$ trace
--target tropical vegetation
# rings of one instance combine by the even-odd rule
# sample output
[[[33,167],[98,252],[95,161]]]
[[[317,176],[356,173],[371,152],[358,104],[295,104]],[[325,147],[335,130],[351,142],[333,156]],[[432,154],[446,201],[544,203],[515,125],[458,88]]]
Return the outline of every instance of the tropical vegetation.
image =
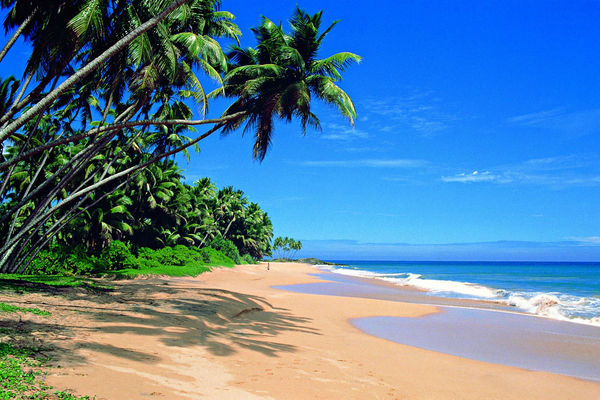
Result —
[[[56,391],[44,381],[45,370],[50,360],[49,356],[44,355],[44,349],[22,346],[17,346],[13,344],[0,342],[0,375],[3,379],[0,383],[0,399],[4,400],[19,399],[50,399],[73,400],[84,400],[89,399],[89,396],[75,396],[67,392],[60,391]],[[14,332],[0,332],[0,336],[9,333]]]
[[[276,237],[273,241],[273,251],[278,259],[290,259],[294,258],[297,252],[302,249],[302,242],[286,236],[287,237]]]
[[[321,30],[322,12],[311,15],[298,8],[290,20],[291,32],[266,18],[253,30],[257,43],[255,48],[242,48],[239,43],[240,32],[230,12],[222,10],[220,0],[88,0],[60,1],[2,0],[0,6],[6,10],[5,31],[14,33],[0,52],[0,63],[18,39],[29,47],[25,69],[0,80],[0,272],[18,273],[51,268],[40,262],[60,255],[64,265],[70,263],[83,270],[139,268],[143,252],[185,246],[196,248],[214,247],[227,253],[234,262],[236,256],[257,259],[269,254],[272,225],[266,213],[255,203],[249,202],[241,191],[228,187],[218,190],[207,178],[190,185],[183,183],[181,171],[170,156],[196,148],[201,140],[218,131],[226,135],[241,128],[255,136],[253,156],[262,161],[271,143],[275,120],[299,120],[302,129],[320,126],[318,117],[310,110],[313,97],[335,106],[351,123],[356,113],[350,97],[337,85],[345,68],[361,59],[355,54],[344,52],[320,59],[319,48],[335,23]],[[226,96],[233,102],[219,118],[206,119],[210,97]],[[216,89],[204,90],[205,77],[211,78]],[[219,44],[229,40],[234,44],[228,52]],[[194,104],[199,108],[202,118],[194,119]],[[208,130],[197,132],[195,127],[206,125]]]

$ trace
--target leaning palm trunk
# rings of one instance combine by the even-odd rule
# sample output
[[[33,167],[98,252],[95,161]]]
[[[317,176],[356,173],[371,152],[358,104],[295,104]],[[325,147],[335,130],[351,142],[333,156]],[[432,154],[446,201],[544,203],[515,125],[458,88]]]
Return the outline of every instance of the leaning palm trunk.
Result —
[[[210,32],[218,31],[190,25],[186,19],[193,7],[214,7],[218,0],[175,0],[163,10],[163,2],[143,0],[126,1],[116,0],[127,10],[113,19],[110,14],[98,24],[82,16],[89,8],[75,10],[77,18],[67,15],[70,42],[62,47],[51,68],[46,71],[33,61],[26,72],[36,69],[42,78],[27,95],[28,80],[22,87],[18,97],[0,118],[0,146],[10,141],[12,148],[0,156],[0,174],[4,181],[0,190],[0,258],[0,272],[24,271],[41,249],[66,227],[66,232],[83,219],[70,223],[121,187],[126,187],[137,174],[159,161],[187,149],[218,130],[225,134],[246,125],[246,129],[256,129],[254,156],[262,160],[269,146],[275,118],[287,120],[298,117],[303,127],[319,126],[318,119],[309,109],[312,96],[334,105],[351,121],[356,115],[350,99],[335,83],[347,65],[361,58],[350,53],[341,53],[322,60],[313,59],[323,38],[330,29],[319,35],[320,13],[311,16],[298,10],[293,20],[294,33],[286,36],[279,27],[265,19],[261,28],[259,51],[248,49],[244,65],[230,64]],[[215,93],[236,98],[220,119],[192,121],[193,112],[183,102],[192,97],[206,109],[207,97],[189,65],[199,66],[222,85]],[[213,128],[192,140],[178,136],[188,125],[213,124]],[[238,225],[233,217],[222,234],[239,240]],[[134,11],[136,7],[151,12],[138,15],[156,15],[143,23]],[[240,34],[234,29],[217,37],[235,37]],[[60,76],[64,80],[55,88],[45,89]],[[277,60],[282,65],[260,64],[264,59]],[[169,14],[182,5],[188,8],[180,13]],[[105,204],[112,204],[109,199],[96,208],[100,214]],[[74,65],[79,69],[71,74],[66,65]],[[74,128],[70,125],[76,120],[83,121]],[[110,28],[100,33],[102,23]],[[205,24],[213,23],[211,17],[206,17]],[[58,17],[51,13],[46,22]],[[43,43],[33,49],[45,49]],[[37,20],[32,27],[42,26]],[[210,237],[208,231],[201,242]]]
[[[83,67],[67,79],[43,98],[36,104],[0,131],[0,144],[14,133],[29,120],[49,107],[61,94],[81,81],[87,76],[103,65],[106,61],[121,51],[139,36],[153,28],[157,25],[179,6],[187,2],[189,0],[176,0],[158,15],[150,19],[140,26],[118,41],[99,56]]]
[[[33,19],[37,12],[36,8],[23,22],[17,29],[13,34],[5,45],[0,52],[0,61],[1,61],[20,36],[23,31],[30,23]]]
[[[42,201],[34,213],[30,216],[13,236],[8,238],[0,249],[0,271],[7,273],[15,273],[26,260],[19,257],[23,251],[31,246],[31,241],[42,229],[50,218],[72,202],[84,199],[91,193],[96,191],[111,183],[127,177],[165,158],[182,151],[204,139],[220,129],[225,122],[241,117],[244,113],[239,113],[216,120],[209,120],[213,123],[220,121],[213,128],[189,142],[176,148],[153,157],[149,160],[106,177],[108,168],[118,157],[109,162],[100,176],[98,182],[80,188],[65,198],[52,205],[52,203],[57,201],[55,197],[62,185],[54,188]],[[66,179],[67,183],[74,177],[76,173],[82,170],[85,164],[81,164],[71,170]],[[64,213],[62,221],[78,211],[78,207],[74,207]],[[195,124],[204,124],[204,121],[186,121]],[[51,235],[53,236],[60,230],[52,228]],[[88,157],[80,157],[85,161]],[[48,241],[41,240],[44,244]],[[0,219],[6,219],[6,215]],[[21,249],[14,253],[17,248]],[[30,254],[25,251],[26,255]]]

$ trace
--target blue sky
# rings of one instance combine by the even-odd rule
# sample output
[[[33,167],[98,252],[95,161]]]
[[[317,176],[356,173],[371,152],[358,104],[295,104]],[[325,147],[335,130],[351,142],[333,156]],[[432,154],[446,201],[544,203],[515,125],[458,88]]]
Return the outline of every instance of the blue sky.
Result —
[[[599,160],[600,106],[600,24],[600,3],[593,1],[412,2],[380,1],[375,9],[349,6],[347,1],[304,1],[299,5],[311,12],[323,9],[325,21],[342,20],[330,34],[322,55],[348,50],[365,57],[362,63],[349,69],[341,85],[355,101],[359,117],[353,129],[327,106],[316,105],[324,130],[302,136],[298,125],[278,124],[270,153],[262,164],[251,160],[251,139],[237,134],[224,138],[212,138],[202,145],[202,153],[185,168],[190,178],[208,175],[220,185],[238,186],[270,213],[277,235],[290,235],[306,242],[303,254],[335,259],[557,259],[600,260],[600,164]],[[277,22],[287,20],[296,2],[225,1],[223,7],[233,12],[244,31],[243,45],[254,45],[249,27],[257,25],[261,13]]]
[[[275,234],[295,237],[306,243],[302,255],[329,259],[468,260],[600,260],[600,51],[600,1],[378,1],[371,7],[342,0],[301,1],[299,5],[311,13],[323,9],[325,23],[341,20],[326,40],[321,56],[349,50],[364,57],[362,64],[349,68],[341,85],[354,100],[359,117],[352,128],[328,106],[314,103],[324,129],[302,135],[298,124],[277,124],[272,148],[262,164],[251,159],[252,138],[235,133],[227,137],[215,136],[201,142],[201,154],[193,154],[190,163],[179,159],[189,181],[208,175],[220,186],[234,185],[267,210],[275,226]],[[223,0],[223,8],[234,13],[244,34],[242,45],[255,45],[249,28],[258,24],[261,14],[285,25],[297,2]],[[209,116],[217,116],[226,103],[212,103]]]

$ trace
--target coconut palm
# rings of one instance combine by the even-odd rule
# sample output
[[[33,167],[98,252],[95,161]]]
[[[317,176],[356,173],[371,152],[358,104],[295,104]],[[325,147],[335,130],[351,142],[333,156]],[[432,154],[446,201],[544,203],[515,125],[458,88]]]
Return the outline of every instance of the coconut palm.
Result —
[[[288,34],[266,18],[254,31],[258,41],[256,49],[233,48],[229,63],[218,43],[217,38],[237,38],[239,33],[231,14],[220,10],[218,0],[99,0],[51,1],[53,8],[38,0],[1,0],[0,5],[9,9],[8,28],[15,29],[33,49],[19,91],[9,110],[0,117],[0,144],[9,138],[20,146],[0,162],[4,182],[18,182],[10,177],[13,172],[32,171],[22,175],[19,191],[0,192],[0,228],[17,221],[14,235],[0,244],[0,270],[15,271],[21,252],[32,254],[77,217],[105,201],[112,192],[123,190],[130,198],[131,184],[149,166],[186,149],[221,128],[227,133],[239,127],[255,131],[254,157],[263,159],[271,141],[274,119],[299,119],[304,130],[309,126],[319,127],[318,119],[311,111],[311,98],[315,97],[335,106],[352,122],[355,112],[352,100],[336,85],[345,67],[361,59],[352,53],[340,53],[324,59],[318,59],[318,51],[325,36],[333,26],[321,31],[321,13],[310,15],[297,9],[291,21],[292,31]],[[202,237],[201,244],[214,235],[231,238],[243,230],[247,205],[242,195],[226,200],[215,198],[206,201],[216,206],[209,213],[202,206],[177,208],[174,222],[167,227],[169,238],[186,237],[186,242]],[[213,94],[232,96],[235,100],[220,119],[192,121],[186,99],[194,98],[204,112],[208,99],[196,74],[199,69],[222,85]],[[265,248],[260,233],[249,235],[239,233],[242,245],[249,249]],[[212,124],[213,128],[191,140],[185,137],[184,126]],[[129,215],[116,213],[115,219],[128,223]],[[57,26],[67,27],[61,32],[54,32]],[[34,89],[25,90],[31,80]],[[2,266],[11,258],[11,267]],[[33,9],[31,19],[25,14]]]
[[[271,143],[275,117],[290,122],[295,117],[299,119],[304,133],[308,125],[320,129],[319,118],[311,111],[311,101],[313,96],[333,106],[352,123],[356,115],[354,104],[350,98],[336,83],[341,80],[341,73],[350,65],[361,60],[358,55],[347,52],[338,53],[323,59],[318,58],[320,48],[324,39],[337,22],[337,21],[321,32],[322,12],[310,15],[298,7],[291,20],[291,33],[285,33],[281,26],[264,17],[261,24],[253,30],[258,42],[257,48],[246,48],[234,47],[228,55],[231,62],[228,72],[225,76],[225,96],[236,99],[223,115],[229,115],[244,111],[243,117],[225,123],[224,132],[229,133],[243,126],[245,132],[253,131],[255,136],[254,157],[260,160],[264,158]],[[216,97],[221,92],[212,92]]]

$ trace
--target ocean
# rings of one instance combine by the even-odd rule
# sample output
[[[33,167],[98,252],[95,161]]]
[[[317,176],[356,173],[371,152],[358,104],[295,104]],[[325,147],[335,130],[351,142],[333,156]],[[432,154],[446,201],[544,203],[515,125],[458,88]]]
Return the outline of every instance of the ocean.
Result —
[[[600,263],[560,262],[401,262],[379,261],[332,261],[344,265],[334,266],[318,266],[323,269],[346,275],[379,279],[401,286],[410,286],[426,291],[428,295],[435,296],[487,300],[513,306],[524,312],[555,319],[600,326]]]

